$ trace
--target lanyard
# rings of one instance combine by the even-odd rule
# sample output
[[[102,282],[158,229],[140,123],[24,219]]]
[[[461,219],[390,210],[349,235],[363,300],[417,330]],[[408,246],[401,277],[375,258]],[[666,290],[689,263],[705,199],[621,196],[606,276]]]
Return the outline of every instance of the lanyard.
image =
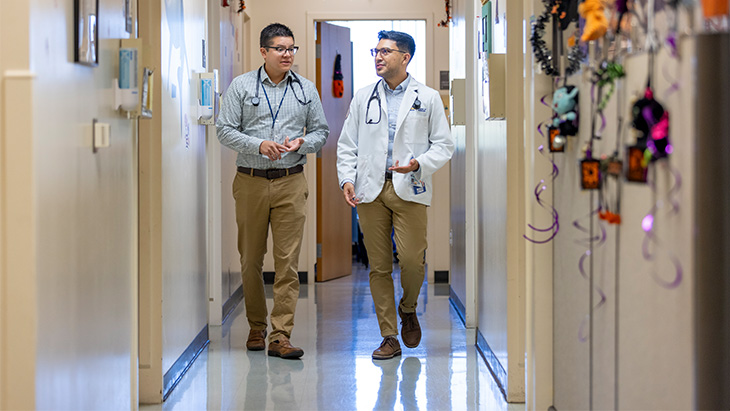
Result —
[[[272,130],[275,126],[275,123],[282,105],[283,101],[285,97],[289,87],[285,87],[285,91],[278,106],[276,114],[275,115],[271,106],[269,98],[264,85],[262,81],[261,86],[263,90],[269,107],[272,118]]]

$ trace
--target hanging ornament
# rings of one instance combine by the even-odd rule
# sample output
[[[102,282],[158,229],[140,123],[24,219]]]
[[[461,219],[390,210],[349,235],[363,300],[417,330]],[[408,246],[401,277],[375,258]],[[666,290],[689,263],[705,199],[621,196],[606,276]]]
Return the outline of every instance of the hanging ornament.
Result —
[[[599,92],[602,96],[598,104],[598,110],[603,112],[615,89],[615,82],[626,75],[623,67],[620,63],[604,61],[599,65],[599,68],[594,73],[593,83],[599,88]],[[609,86],[608,90],[604,93],[602,88]]]
[[[246,9],[245,0],[239,0],[239,10],[238,8],[237,13],[241,13]]]
[[[578,130],[578,115],[577,111],[578,103],[578,88],[571,85],[557,89],[554,93],[551,107],[555,113],[553,118],[552,127],[557,128],[562,136],[573,136],[577,134]]]
[[[446,17],[445,19],[440,21],[438,24],[439,27],[448,27],[452,19],[451,14],[451,0],[445,0],[445,9]]]
[[[599,218],[611,224],[621,224],[621,217],[619,211],[619,200],[618,191],[619,177],[621,176],[623,167],[622,161],[618,157],[618,153],[615,153],[609,157],[605,155],[601,156],[600,163],[600,169],[602,178],[601,187],[599,193],[599,204],[600,210],[598,214]]]
[[[553,30],[558,31],[565,22],[570,23],[569,17],[569,13],[561,11],[560,7],[564,4],[561,0],[542,0],[545,6],[545,10],[541,15],[537,17],[532,27],[531,42],[533,53],[541,70],[546,74],[550,76],[557,77],[561,75],[557,61],[562,56],[557,53],[556,57],[548,48],[544,37],[547,23],[553,19]],[[577,41],[572,43],[567,54],[568,65],[565,69],[565,76],[569,76],[580,70],[580,63],[584,56]],[[554,38],[562,38],[562,35],[555,34]]]
[[[581,37],[581,41],[585,42],[597,40],[601,38],[606,34],[608,27],[608,21],[605,14],[605,7],[602,0],[586,0],[578,6],[580,14],[585,20],[585,24],[583,33]]]
[[[703,13],[705,18],[709,19],[717,17],[725,16],[730,12],[729,8],[729,4],[727,0],[701,0]]]
[[[645,168],[651,162],[666,157],[673,152],[673,147],[669,141],[669,114],[660,103],[654,99],[654,93],[651,86],[647,86],[643,98],[639,100],[633,105],[632,110],[633,119],[632,125],[639,133],[636,146],[639,148],[644,147],[644,156],[642,164]]]
[[[221,0],[221,7],[227,7],[231,6],[229,4],[229,0]]]
[[[342,71],[341,64],[341,54],[338,53],[336,56],[334,65],[333,84],[332,83],[333,96],[336,98],[342,98],[344,94],[344,84]]]

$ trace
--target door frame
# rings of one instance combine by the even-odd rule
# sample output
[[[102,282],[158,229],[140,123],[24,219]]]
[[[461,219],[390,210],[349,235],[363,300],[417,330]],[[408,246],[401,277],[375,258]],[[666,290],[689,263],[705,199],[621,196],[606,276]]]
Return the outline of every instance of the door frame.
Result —
[[[306,12],[306,42],[304,46],[307,50],[316,50],[316,22],[370,20],[426,20],[426,28],[433,27],[434,19],[433,13],[425,12],[401,12],[397,13],[387,12]],[[315,278],[314,268],[317,261],[316,245],[317,241],[317,221],[316,217],[319,204],[310,197],[308,204],[308,214],[307,225],[309,234],[308,243],[315,245],[309,248],[307,256],[308,277],[311,283]],[[426,52],[426,79],[432,79],[434,74],[434,54],[432,50],[434,44],[433,31],[426,29],[426,44],[423,48],[432,52]],[[316,62],[316,53],[309,52],[306,59],[306,72],[311,76],[317,75]],[[310,192],[316,192],[316,174],[311,173],[309,183]],[[357,90],[353,90],[353,96]],[[432,282],[431,277],[427,281]],[[427,264],[429,259],[427,253]]]

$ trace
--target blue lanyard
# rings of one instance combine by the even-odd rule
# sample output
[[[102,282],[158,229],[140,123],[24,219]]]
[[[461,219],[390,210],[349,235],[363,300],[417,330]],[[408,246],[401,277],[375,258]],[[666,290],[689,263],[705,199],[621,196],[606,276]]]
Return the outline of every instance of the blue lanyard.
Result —
[[[275,126],[275,123],[282,105],[283,101],[285,97],[289,87],[285,87],[285,91],[279,104],[276,114],[273,113],[273,110],[271,106],[269,98],[264,85],[263,81],[261,85],[263,90],[269,107],[272,118],[272,130]]]

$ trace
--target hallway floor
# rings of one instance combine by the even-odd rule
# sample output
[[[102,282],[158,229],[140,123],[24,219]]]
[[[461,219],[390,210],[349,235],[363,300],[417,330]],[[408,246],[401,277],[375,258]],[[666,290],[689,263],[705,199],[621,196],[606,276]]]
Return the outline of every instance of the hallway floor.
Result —
[[[291,340],[294,345],[304,348],[305,353],[301,360],[287,360],[267,356],[266,351],[250,352],[245,349],[248,326],[241,302],[223,326],[210,328],[210,344],[194,363],[164,404],[153,406],[142,406],[140,410],[399,410],[524,410],[524,404],[508,405],[474,346],[474,332],[466,330],[450,302],[448,285],[423,285],[417,310],[423,333],[421,344],[415,349],[406,348],[401,342],[403,355],[390,360],[373,361],[370,355],[381,341],[368,283],[368,271],[360,263],[353,266],[353,275],[323,283],[302,286]],[[401,297],[396,286],[396,298]],[[400,282],[396,273],[396,285]]]

